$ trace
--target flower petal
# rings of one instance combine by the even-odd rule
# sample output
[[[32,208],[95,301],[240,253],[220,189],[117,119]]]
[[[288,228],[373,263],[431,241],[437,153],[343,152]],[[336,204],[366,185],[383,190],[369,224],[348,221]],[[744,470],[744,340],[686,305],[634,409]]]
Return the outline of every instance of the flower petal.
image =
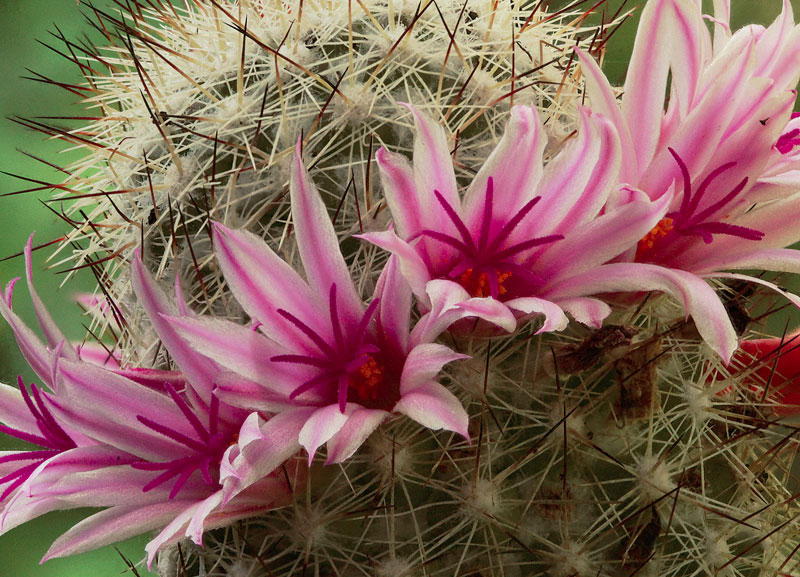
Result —
[[[292,170],[290,189],[292,215],[298,248],[300,253],[307,279],[319,298],[326,302],[332,285],[336,284],[339,312],[345,322],[357,324],[364,312],[362,303],[341,252],[334,228],[325,206],[302,161],[302,140],[298,139]]]
[[[316,410],[306,421],[299,434],[299,442],[308,453],[309,457],[308,461],[310,465],[318,448],[325,443],[343,427],[352,413],[358,405],[348,404],[344,413],[340,411],[339,404],[337,403]]]
[[[387,411],[363,408],[356,408],[349,417],[343,427],[327,441],[327,455],[326,464],[340,463],[352,456],[356,451],[377,428],[383,422],[391,415]]]
[[[435,382],[427,382],[404,394],[395,406],[394,411],[404,414],[427,428],[434,430],[444,429],[458,433],[469,442],[468,421],[468,416],[459,399],[440,384]]]
[[[396,255],[401,273],[409,284],[413,293],[425,308],[430,308],[429,298],[425,289],[426,283],[432,279],[427,266],[420,256],[417,250],[399,237],[391,230],[369,233],[356,236],[365,240]]]
[[[648,264],[630,263],[612,263],[563,281],[558,285],[551,288],[550,295],[555,300],[595,293],[611,292],[660,291],[665,292],[677,298],[682,302],[687,314],[692,316],[698,331],[708,345],[727,363],[736,349],[738,339],[724,306],[712,288],[701,278],[685,271],[670,269]]]
[[[585,297],[578,297],[560,300],[555,303],[578,322],[596,330],[601,327],[604,319],[611,313],[611,309],[608,304],[598,299]]]
[[[294,364],[278,364],[269,360],[274,356],[286,354],[287,350],[258,332],[251,329],[225,320],[208,317],[192,318],[165,317],[178,335],[198,353],[206,356],[222,366],[248,379],[263,385],[268,391],[288,397],[298,385],[298,379],[302,380],[307,368]]]
[[[591,114],[586,109],[580,108],[581,126],[577,136],[547,167],[539,189],[542,199],[536,209],[540,219],[535,233],[539,236],[556,233],[566,234],[572,229],[594,218],[603,207],[612,191],[617,186],[621,157],[620,142],[612,124],[599,115]],[[520,233],[530,233],[521,229]]]
[[[569,321],[561,307],[554,302],[542,298],[532,297],[522,297],[507,301],[505,305],[512,309],[521,312],[524,316],[537,315],[543,315],[544,317],[542,326],[536,332],[536,334],[547,332],[555,332],[563,330],[568,326]]]
[[[623,119],[616,96],[605,75],[593,58],[579,48],[575,48],[576,52],[582,67],[586,85],[586,92],[589,98],[592,111],[603,116],[612,123],[620,139],[621,145],[621,161],[619,179],[620,183],[635,183],[638,179],[638,171],[635,153],[630,132]]]
[[[131,282],[139,303],[147,314],[152,325],[173,359],[187,377],[187,381],[205,403],[210,402],[214,376],[218,369],[210,360],[200,355],[185,342],[176,332],[173,325],[165,315],[173,316],[178,314],[177,308],[146,270],[138,253],[134,255],[131,271]]]
[[[490,297],[484,298],[472,298],[461,285],[448,280],[436,279],[426,284],[426,291],[432,304],[432,309],[419,320],[412,331],[410,342],[413,346],[435,340],[440,334],[457,321],[466,318],[475,318],[485,320],[511,333],[516,327],[516,320],[513,314],[506,305]]]
[[[80,522],[56,539],[43,558],[42,562],[55,558],[78,554],[111,544],[157,528],[167,523],[192,503],[175,500],[143,506],[139,505],[113,507],[92,515]]]
[[[305,346],[308,338],[292,328],[277,311],[281,309],[287,310],[321,334],[330,336],[331,329],[323,319],[327,319],[320,307],[316,305],[317,299],[312,290],[293,268],[272,251],[263,240],[248,232],[229,229],[215,222],[215,253],[226,281],[237,300],[249,315],[261,323],[261,330],[272,338],[299,348]]]
[[[24,251],[26,278],[29,292],[37,319],[50,349],[55,349],[61,344],[61,353],[66,359],[75,360],[78,358],[75,350],[60,330],[44,305],[35,289],[33,281],[32,264],[32,252],[33,234],[31,234],[26,244]]]
[[[468,187],[463,203],[464,220],[471,230],[480,230],[483,217],[488,178],[493,177],[493,186],[494,196],[492,220],[501,223],[507,222],[529,201],[535,196],[537,185],[542,175],[542,158],[547,139],[535,108],[528,106],[515,106],[511,111],[502,139],[481,168]],[[452,162],[448,157],[448,164]]]
[[[400,391],[401,395],[427,382],[436,380],[436,377],[445,365],[454,361],[469,358],[469,356],[457,353],[445,346],[440,344],[429,343],[419,345],[413,348],[407,356],[403,369],[400,381]]]
[[[220,480],[223,485],[224,499],[225,504],[241,492],[267,476],[293,455],[300,450],[300,435],[304,427],[315,412],[315,408],[301,408],[284,412],[265,420],[256,413],[252,413],[243,424],[238,444],[238,453],[231,459],[223,460],[224,469]]]

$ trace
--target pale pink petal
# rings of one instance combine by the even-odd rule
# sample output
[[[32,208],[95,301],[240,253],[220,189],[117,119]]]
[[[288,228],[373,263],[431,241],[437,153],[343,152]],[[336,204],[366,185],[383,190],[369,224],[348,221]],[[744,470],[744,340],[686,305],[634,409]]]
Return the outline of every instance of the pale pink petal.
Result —
[[[635,153],[630,132],[623,119],[616,96],[605,75],[593,58],[577,47],[576,51],[583,70],[587,93],[591,106],[592,111],[601,115],[612,123],[620,139],[621,145],[621,161],[619,177],[619,181],[623,183],[635,183],[638,179],[638,171]]]
[[[622,253],[648,234],[665,215],[670,206],[671,195],[665,195],[655,202],[638,202],[627,204],[596,218],[566,234],[564,239],[555,243],[540,255],[534,263],[537,271],[548,271],[543,275],[552,283],[557,283],[561,279],[593,268],[609,261]]]
[[[280,309],[286,310],[323,335],[330,335],[329,323],[312,290],[291,266],[272,251],[263,240],[248,232],[232,230],[216,223],[214,227],[215,233],[215,254],[231,291],[248,314],[259,321],[263,332],[294,347],[300,348],[305,347],[308,339],[276,312]]]
[[[410,110],[414,118],[417,134],[414,145],[413,158],[413,164],[415,179],[420,194],[426,194],[425,198],[431,198],[432,192],[436,189],[450,205],[458,211],[461,206],[447,138],[443,127],[438,123],[412,106],[405,104],[406,108]],[[440,218],[445,217],[443,211],[438,206],[422,205],[422,211],[423,217],[427,227],[436,228],[441,226]]]
[[[580,298],[579,297],[567,299],[559,300],[556,304],[578,322],[594,329],[600,328],[604,320],[611,312],[611,308],[607,303],[595,298],[586,297]]]
[[[457,353],[445,346],[440,344],[429,343],[419,345],[410,351],[404,365],[400,381],[400,391],[402,395],[429,381],[433,381],[445,365],[457,360],[469,358],[469,356]]]
[[[298,248],[300,253],[307,279],[319,298],[326,302],[330,293],[331,286],[335,284],[339,312],[344,322],[358,323],[364,311],[362,303],[340,250],[337,236],[326,208],[302,161],[302,139],[298,139],[292,170],[290,189],[292,216]]]
[[[18,388],[0,383],[0,423],[4,424],[9,427],[31,434],[40,435],[35,419],[28,408]]]
[[[414,178],[413,170],[407,159],[403,156],[389,151],[382,147],[376,152],[376,161],[379,168],[384,191],[384,195],[392,216],[394,226],[403,238],[412,238],[428,227],[425,212],[429,210],[428,201],[431,191],[418,188]]]
[[[0,299],[0,314],[11,328],[18,346],[24,358],[39,378],[50,387],[55,390],[55,382],[53,384],[51,355],[44,345],[28,326],[16,315],[10,307],[14,285],[18,279],[14,279],[6,285],[5,291]]]
[[[78,353],[79,358],[83,361],[111,369],[119,369],[120,367],[118,356],[106,346],[96,343],[86,342],[75,345],[75,349]]]
[[[167,317],[179,314],[177,308],[146,270],[138,253],[134,257],[131,269],[131,282],[139,304],[146,312],[152,325],[172,358],[184,373],[191,386],[206,404],[210,401],[214,375],[218,370],[214,363],[200,355],[178,335],[172,323]]]
[[[309,457],[308,461],[310,465],[318,448],[325,443],[344,426],[350,415],[359,406],[348,403],[344,413],[340,412],[339,404],[337,403],[316,410],[306,421],[299,434],[299,442],[308,453]]]
[[[459,399],[438,382],[427,382],[404,394],[395,406],[394,411],[405,415],[427,428],[434,430],[444,429],[458,433],[469,442],[468,421],[468,416]]]
[[[671,72],[670,79],[672,92],[680,109],[678,114],[680,118],[686,118],[689,108],[693,105],[705,61],[711,50],[710,39],[701,14],[700,7],[696,2],[683,0],[672,0],[673,5],[672,16],[672,33],[670,41]]]
[[[660,137],[661,120],[663,115],[670,61],[671,45],[674,40],[671,22],[673,0],[654,0],[646,3],[642,12],[631,59],[627,71],[622,107],[622,114],[627,126],[631,128],[631,138],[637,159],[637,165],[641,167],[647,166],[655,153]]]
[[[111,372],[89,364],[63,360],[59,365],[61,388],[58,399],[48,396],[53,412],[69,426],[96,440],[118,448],[148,460],[158,461],[181,450],[182,445],[144,426],[136,417],[145,416],[193,438],[196,435],[174,403],[168,396],[139,385]]]
[[[66,359],[77,360],[77,353],[58,327],[41,300],[35,289],[33,281],[32,264],[32,258],[33,234],[31,234],[26,244],[24,251],[26,278],[29,292],[37,319],[50,349],[54,349],[61,344],[61,353]]]
[[[433,341],[450,326],[457,321],[466,318],[482,319],[511,333],[516,327],[516,320],[513,314],[506,305],[492,298],[472,298],[461,285],[448,280],[436,279],[426,284],[426,290],[433,308],[419,320],[412,331],[410,342],[412,346]]]
[[[744,275],[735,273],[712,273],[704,276],[704,278],[722,278],[740,280],[764,286],[780,294],[798,308],[800,308],[800,296],[795,295],[784,290],[776,284],[757,277],[753,277],[748,275]]]
[[[535,109],[529,106],[515,106],[511,110],[502,139],[473,179],[468,188],[463,201],[464,221],[472,231],[479,229],[483,218],[488,179],[493,177],[493,190],[494,198],[492,216],[493,221],[504,223],[511,219],[523,206],[535,196],[537,185],[542,175],[542,158],[547,139]],[[448,157],[448,164],[452,163]]]
[[[714,253],[704,260],[694,264],[693,271],[700,275],[709,276],[719,271],[739,269],[753,269],[780,272],[800,273],[800,250],[775,248],[749,251],[736,254],[722,254],[718,257]]]
[[[714,12],[714,36],[713,43],[715,56],[722,50],[729,39],[731,35],[730,24],[730,15],[731,9],[730,4],[730,0],[713,0]]]
[[[125,506],[113,507],[92,515],[75,525],[56,540],[44,556],[43,562],[50,559],[78,554],[118,542],[162,526],[193,503],[176,500],[144,506]]]
[[[289,399],[287,395],[274,393],[261,384],[231,372],[221,372],[215,380],[216,387],[215,394],[224,403],[250,411],[262,411],[266,413],[273,413],[297,406],[297,402]],[[309,392],[304,394],[303,403],[309,405],[313,404],[308,397],[313,393]]]
[[[383,422],[390,416],[388,412],[376,409],[358,408],[351,414],[342,428],[327,441],[327,455],[326,464],[340,463],[352,456],[356,451],[377,428]]]
[[[307,367],[286,363],[273,363],[270,359],[275,356],[287,353],[287,349],[252,329],[227,321],[210,317],[186,318],[168,317],[164,319],[170,323],[176,333],[196,352],[206,356],[227,369],[263,385],[267,390],[279,395],[288,396],[298,385],[298,379],[308,372]]]
[[[564,330],[567,326],[569,321],[561,307],[549,300],[535,297],[523,297],[506,301],[506,306],[521,313],[526,317],[536,315],[540,315],[544,316],[542,325],[536,332],[536,334],[547,332],[556,332]]]
[[[305,425],[315,413],[315,408],[299,408],[278,414],[266,421],[256,413],[251,414],[246,420],[242,427],[238,443],[238,451],[229,455],[223,462],[224,470],[221,474],[224,496],[224,504],[228,502],[242,491],[267,476],[293,455],[301,448],[300,437]]]
[[[425,287],[431,276],[427,266],[420,256],[417,250],[399,237],[391,230],[369,233],[357,236],[397,256],[401,273],[409,284],[413,293],[426,309],[431,307]]]
[[[742,82],[752,71],[752,43],[732,42],[723,55],[712,63],[712,67],[719,67],[719,72],[708,69],[706,75],[714,74],[714,84],[692,109],[675,133],[659,149],[658,153],[651,157],[652,161],[638,186],[653,198],[657,198],[669,188],[674,181],[681,182],[680,170],[668,148],[672,148],[684,161],[691,175],[703,175],[739,105],[744,98]],[[714,190],[729,191],[721,180],[715,182]],[[644,129],[637,132],[645,133],[649,130]]]
[[[739,342],[725,308],[713,289],[701,278],[691,273],[647,264],[614,263],[606,265],[564,281],[559,285],[551,288],[550,295],[555,300],[596,293],[613,292],[660,291],[670,294],[682,302],[687,314],[692,316],[698,331],[708,345],[728,363]]]
[[[377,313],[380,329],[388,345],[400,354],[408,350],[409,330],[412,308],[412,292],[408,283],[402,275],[399,258],[392,254],[387,262],[377,282],[374,298],[379,300],[379,308]]]
[[[536,234],[540,236],[556,233],[565,234],[595,217],[602,209],[611,193],[617,186],[621,157],[620,141],[612,124],[602,117],[580,108],[581,125],[577,136],[547,167],[539,190],[542,200],[535,210],[538,218]],[[518,234],[531,233],[523,229]],[[525,239],[515,238],[515,243]]]

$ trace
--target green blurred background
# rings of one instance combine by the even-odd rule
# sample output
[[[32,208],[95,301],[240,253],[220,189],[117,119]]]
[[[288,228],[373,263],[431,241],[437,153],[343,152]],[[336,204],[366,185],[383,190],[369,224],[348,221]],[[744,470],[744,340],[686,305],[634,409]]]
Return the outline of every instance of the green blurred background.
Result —
[[[91,32],[75,0],[0,0],[0,68],[3,85],[0,89],[0,113],[4,116],[18,115],[24,117],[77,114],[80,109],[73,94],[20,77],[32,76],[26,68],[67,83],[80,81],[76,67],[43,46],[37,40],[58,46],[58,41],[48,34],[57,27],[70,39]],[[87,511],[50,514],[13,530],[0,538],[0,577],[104,577],[122,574],[127,568],[118,553],[111,547],[71,558],[54,560],[40,566],[38,561],[56,537],[84,516]],[[46,192],[0,198],[0,259],[21,250],[30,232],[35,231],[37,244],[58,237],[66,227],[38,201],[49,197]],[[57,182],[59,178],[57,171],[19,153],[19,148],[62,165],[76,157],[61,146],[6,119],[0,123],[0,170],[36,179]],[[45,249],[36,254],[34,268],[39,292],[69,337],[80,338],[82,334],[80,311],[69,299],[73,293],[92,289],[94,282],[86,275],[74,278],[63,288],[58,287],[64,276],[45,269],[44,258],[50,253]],[[0,382],[13,383],[19,373],[29,380],[33,376],[16,349],[10,330],[0,322]],[[631,19],[615,36],[609,46],[605,67],[613,81],[621,84],[635,29],[635,19]],[[751,21],[766,23],[780,11],[781,0],[733,0],[734,28]],[[23,274],[22,258],[0,262],[0,283]],[[21,287],[15,294],[15,310],[30,323],[35,323],[26,290]],[[146,536],[119,545],[119,549],[134,562],[142,558]],[[0,195],[27,187],[26,183],[0,173]],[[96,7],[107,7],[113,4],[110,0],[94,0]],[[0,449],[13,447],[6,441],[0,441]],[[796,10],[800,9],[800,0],[791,0]],[[621,0],[611,0],[610,6],[617,7]],[[642,0],[632,1],[628,5],[640,5]],[[140,567],[141,576],[149,574]]]

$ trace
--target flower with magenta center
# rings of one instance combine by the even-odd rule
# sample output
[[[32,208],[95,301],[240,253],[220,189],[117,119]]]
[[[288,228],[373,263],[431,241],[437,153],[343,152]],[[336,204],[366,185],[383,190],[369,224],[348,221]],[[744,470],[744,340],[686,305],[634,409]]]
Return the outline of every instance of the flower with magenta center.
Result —
[[[742,269],[800,272],[800,254],[785,247],[800,240],[796,219],[800,205],[800,156],[794,153],[800,128],[792,112],[800,70],[800,28],[794,24],[791,3],[784,1],[782,13],[769,28],[752,25],[731,34],[728,2],[715,2],[713,40],[706,26],[699,2],[688,0],[653,0],[644,7],[621,101],[617,97],[602,72],[592,58],[578,50],[592,108],[612,120],[623,144],[620,182],[643,191],[650,199],[670,199],[660,221],[619,259],[586,279],[601,291],[656,290],[668,292],[681,299],[707,343],[728,362],[737,346],[737,336],[718,297],[704,286],[706,278],[743,278],[777,289],[772,283],[724,271]],[[800,301],[787,295],[797,305]]]
[[[312,459],[318,447],[327,442],[328,463],[347,459],[379,425],[393,413],[404,414],[430,428],[451,430],[467,438],[467,415],[457,398],[435,379],[443,365],[463,357],[446,347],[431,342],[452,323],[467,316],[481,316],[510,330],[515,319],[490,298],[471,298],[461,286],[430,285],[440,304],[422,317],[411,331],[411,291],[400,274],[396,260],[391,259],[383,269],[369,305],[365,309],[340,250],[332,222],[302,162],[299,142],[289,185],[295,237],[307,282],[255,235],[215,225],[215,251],[230,289],[255,323],[254,329],[211,318],[170,318],[170,322],[187,344],[230,372],[227,377],[217,381],[220,398],[232,404],[282,414],[294,434]],[[265,470],[275,466],[269,458],[257,455],[249,459],[243,452],[236,468],[248,467],[252,473],[229,482],[233,494]]]
[[[502,141],[475,176],[462,200],[459,195],[446,135],[443,128],[411,106],[417,130],[413,169],[405,158],[381,148],[376,155],[388,203],[393,217],[394,230],[361,235],[367,240],[394,253],[423,310],[434,308],[426,287],[431,280],[455,284],[468,296],[490,298],[521,319],[543,317],[539,332],[563,330],[568,322],[565,311],[582,323],[598,328],[610,310],[606,304],[589,296],[594,292],[570,281],[576,274],[591,270],[625,251],[657,223],[662,206],[645,199],[600,213],[610,196],[616,194],[620,144],[610,122],[583,109],[579,132],[545,168],[542,164],[546,138],[536,110],[530,107],[513,107]],[[569,283],[574,292],[570,296],[552,288],[559,283]],[[453,328],[474,330],[474,324],[461,324]]]
[[[249,413],[220,401],[211,388],[220,368],[184,345],[164,321],[164,315],[191,314],[182,303],[176,306],[164,295],[136,257],[131,274],[138,298],[172,358],[185,372],[120,367],[101,355],[103,366],[90,362],[98,357],[85,347],[73,347],[59,330],[33,288],[31,270],[32,237],[24,250],[28,285],[35,311],[47,344],[42,343],[11,309],[13,281],[0,297],[0,313],[9,323],[28,362],[49,390],[31,384],[30,391],[19,378],[19,389],[0,384],[0,432],[35,445],[40,449],[3,452],[0,456],[0,533],[49,511],[81,507],[103,507],[55,540],[44,559],[87,551],[146,531],[161,530],[148,547],[151,562],[158,548],[189,535],[200,545],[204,528],[226,524],[274,505],[288,498],[286,482],[267,471],[252,483],[252,490],[222,504],[222,466],[227,475],[238,474],[227,458],[239,452],[238,437]],[[275,468],[300,449],[296,441],[266,442],[277,462]]]

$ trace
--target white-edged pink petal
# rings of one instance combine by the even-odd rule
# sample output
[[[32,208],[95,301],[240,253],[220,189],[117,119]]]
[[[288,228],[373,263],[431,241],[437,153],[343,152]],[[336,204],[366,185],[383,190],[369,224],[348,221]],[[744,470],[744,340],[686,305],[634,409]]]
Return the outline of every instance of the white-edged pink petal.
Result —
[[[619,181],[623,183],[635,183],[639,176],[636,157],[629,129],[622,116],[616,96],[605,75],[593,58],[579,48],[575,48],[581,64],[586,85],[586,92],[589,98],[592,111],[603,116],[613,124],[621,142],[621,160],[619,176]]]
[[[516,318],[506,305],[490,297],[484,298],[471,297],[467,291],[459,284],[449,280],[435,279],[426,284],[426,291],[432,306],[431,310],[420,318],[411,333],[410,344],[414,346],[435,340],[440,334],[457,321],[466,318],[482,319],[511,333],[516,327]]]
[[[38,435],[41,434],[36,424],[36,420],[32,415],[25,402],[18,388],[0,383],[0,423],[23,432]]]
[[[395,255],[399,261],[399,267],[402,274],[408,283],[413,293],[426,309],[431,307],[425,288],[427,283],[432,279],[427,266],[416,249],[398,236],[392,229],[386,231],[366,233],[357,236]]]
[[[300,445],[308,452],[308,461],[310,465],[318,448],[324,444],[342,428],[354,410],[360,406],[349,403],[344,413],[340,412],[339,404],[338,403],[317,409],[308,417],[299,434]]]
[[[377,152],[375,157],[379,170],[385,198],[390,210],[395,228],[403,238],[412,238],[428,227],[425,212],[430,209],[427,200],[431,191],[418,188],[414,176],[413,168],[405,157],[399,154],[391,152],[382,147]]]
[[[693,318],[698,331],[708,345],[728,363],[738,344],[737,336],[724,306],[715,292],[704,280],[695,275],[684,271],[664,268],[654,265],[634,263],[612,263],[563,281],[558,285],[550,288],[551,299],[558,300],[595,293],[615,292],[660,291],[670,294],[682,302],[687,314]]]
[[[340,430],[327,441],[327,453],[326,464],[340,463],[352,456],[356,451],[377,428],[383,422],[391,415],[387,411],[375,409],[357,408],[352,413]]]
[[[427,428],[434,430],[445,429],[459,434],[469,441],[469,434],[468,430],[469,420],[467,414],[458,398],[439,383],[430,381],[422,384],[416,388],[405,393],[394,407],[394,411],[405,415]]]
[[[223,485],[224,500],[226,504],[237,495],[269,474],[300,450],[300,434],[309,419],[315,412],[315,408],[290,409],[265,420],[256,413],[252,413],[243,423],[237,446],[238,451],[230,453],[229,458],[223,459],[223,464],[220,481]]]
[[[542,199],[535,209],[538,219],[535,233],[540,236],[556,233],[565,234],[595,217],[602,209],[611,193],[617,186],[621,157],[620,141],[611,122],[596,114],[591,114],[586,108],[580,108],[580,128],[574,141],[567,144],[566,148],[548,164],[539,189]],[[524,239],[515,238],[516,243]],[[527,232],[521,229],[518,234]]]
[[[287,396],[299,385],[297,381],[307,372],[307,368],[289,363],[275,363],[270,360],[274,356],[288,353],[287,349],[272,341],[261,333],[229,321],[208,317],[187,318],[165,317],[175,332],[197,353],[207,356],[221,366],[250,380],[263,385],[266,390],[278,395]]]
[[[552,283],[557,283],[563,278],[586,271],[609,261],[636,244],[651,231],[664,216],[670,207],[671,195],[664,195],[655,202],[636,202],[621,206],[588,222],[566,234],[564,239],[554,243],[537,258],[535,265],[538,271],[548,271],[544,276]]]
[[[411,350],[405,362],[400,381],[400,390],[401,396],[429,381],[435,381],[436,377],[444,366],[455,361],[469,358],[468,355],[460,354],[441,344],[428,343],[418,345]]]
[[[62,360],[59,366],[61,388],[58,398],[47,396],[54,413],[70,427],[96,440],[149,460],[157,462],[182,451],[182,445],[148,428],[138,420],[138,416],[144,416],[193,438],[196,434],[172,400],[168,396],[139,385],[111,372],[87,363]]]
[[[568,325],[569,321],[561,307],[554,302],[543,298],[533,297],[521,297],[506,301],[505,305],[511,309],[520,312],[525,317],[530,317],[534,315],[539,315],[543,316],[543,321],[542,325],[536,332],[537,335],[545,332],[556,332],[564,330]]]
[[[33,281],[32,264],[32,250],[34,234],[31,234],[25,246],[24,251],[26,278],[29,292],[37,319],[50,349],[54,349],[61,346],[60,351],[64,357],[71,360],[75,360],[78,358],[75,350],[60,330],[44,305],[35,289]]]
[[[178,310],[175,304],[158,285],[145,268],[138,253],[134,255],[131,270],[131,282],[139,304],[146,312],[153,327],[172,358],[187,377],[187,381],[205,403],[210,402],[214,374],[218,371],[217,367],[208,359],[200,355],[180,337],[167,316],[178,315]]]
[[[335,284],[339,313],[344,322],[358,323],[364,311],[362,303],[340,249],[337,236],[326,208],[302,161],[302,139],[298,139],[292,167],[290,187],[292,221],[294,225],[296,240],[307,279],[319,298],[326,302],[333,284]]]
[[[600,328],[604,320],[611,312],[611,307],[605,302],[595,298],[587,297],[576,297],[567,299],[559,300],[556,304],[563,310],[578,322],[594,329]]]
[[[400,354],[408,350],[410,324],[412,308],[412,292],[408,283],[402,275],[399,258],[392,254],[385,265],[377,282],[374,298],[379,300],[377,315],[380,330],[387,344]]]
[[[492,219],[500,223],[505,223],[536,195],[536,188],[542,175],[542,158],[547,139],[535,108],[530,106],[515,106],[511,110],[502,139],[492,152],[468,187],[463,202],[463,220],[471,230],[479,230],[483,219],[488,178],[493,178],[493,201]],[[448,157],[448,165],[452,161]]]
[[[280,309],[288,311],[321,334],[330,336],[330,328],[321,306],[317,306],[317,297],[308,285],[292,267],[272,251],[263,240],[246,231],[234,230],[215,222],[215,254],[226,281],[237,300],[248,314],[261,323],[261,330],[275,339],[289,343],[297,349],[306,346],[307,338],[293,327],[276,311]]]
[[[639,167],[647,166],[655,153],[660,137],[660,130],[664,107],[670,62],[671,44],[674,39],[671,24],[671,15],[673,0],[654,0],[646,3],[643,9],[625,82],[621,109],[626,125],[631,128],[631,139]]]
[[[138,505],[113,507],[94,514],[73,526],[53,543],[43,558],[43,562],[55,558],[75,555],[114,543],[157,528],[167,523],[187,507],[194,503],[178,500],[146,505]]]
[[[706,259],[693,265],[693,271],[702,276],[714,276],[716,272],[728,270],[743,269],[753,269],[779,272],[800,273],[800,251],[793,249],[771,248],[717,256],[713,254]]]
[[[453,208],[459,211],[461,204],[459,196],[449,148],[444,128],[437,122],[413,106],[403,104],[413,115],[417,134],[414,145],[413,158],[413,167],[415,178],[420,194],[425,194],[425,198],[432,198],[432,192],[436,189]],[[432,228],[442,224],[436,220],[445,215],[438,205],[422,205],[425,223]]]
[[[35,334],[10,307],[14,286],[18,279],[14,279],[6,285],[5,290],[0,299],[0,314],[11,328],[18,346],[23,356],[38,377],[54,391],[56,386],[52,378],[52,359],[50,353]]]

